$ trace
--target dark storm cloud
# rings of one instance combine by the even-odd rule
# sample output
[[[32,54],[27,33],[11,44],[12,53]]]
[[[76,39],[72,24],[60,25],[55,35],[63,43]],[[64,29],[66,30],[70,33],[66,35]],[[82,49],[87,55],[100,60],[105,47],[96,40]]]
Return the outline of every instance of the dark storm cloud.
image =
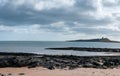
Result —
[[[20,8],[14,9],[15,5],[14,7],[9,4],[4,6],[0,8],[0,20],[4,23],[8,22],[6,23],[10,24],[17,24],[15,25],[20,24],[48,24],[61,21],[68,22],[72,22],[77,21],[81,23],[96,24],[100,24],[102,22],[104,23],[102,24],[110,22],[109,19],[97,20],[96,21],[93,17],[92,19],[92,16],[81,14],[81,12],[83,13],[89,11],[94,11],[95,9],[96,8],[92,6],[92,1],[86,0],[76,0],[76,2],[72,8],[71,7],[67,9],[64,9],[64,7],[57,9],[53,9],[55,8],[48,10],[44,10],[36,11],[31,8],[28,8],[28,7],[24,5],[25,6],[15,6]],[[77,13],[79,12],[80,14]],[[29,14],[30,13],[32,14]]]
[[[111,4],[115,4],[116,3],[111,0],[73,0],[51,0],[53,1],[47,0],[29,0],[29,2],[26,0],[0,0],[0,24],[6,26],[30,26],[36,24],[39,26],[41,26],[37,29],[42,28],[50,31],[59,32],[68,32],[68,33],[72,31],[73,32],[91,34],[89,33],[94,34],[105,33],[109,31],[113,32],[114,27],[106,30],[102,28],[98,30],[95,26],[106,26],[111,24],[111,26],[115,25],[113,24],[119,21],[116,20],[120,17],[116,16],[114,16],[113,13],[119,13],[117,9],[113,12],[111,11],[112,7],[110,9],[108,6],[111,2]],[[78,25],[82,25],[87,28],[82,28]],[[59,26],[57,25],[61,22],[62,22],[61,26]],[[117,4],[115,7],[119,7]],[[76,21],[79,24],[75,24]],[[77,29],[73,29],[76,27],[77,25]],[[94,26],[96,28],[90,28]],[[119,27],[115,27],[118,29],[119,31]],[[117,25],[120,23],[116,24]],[[53,25],[54,23],[54,27]]]

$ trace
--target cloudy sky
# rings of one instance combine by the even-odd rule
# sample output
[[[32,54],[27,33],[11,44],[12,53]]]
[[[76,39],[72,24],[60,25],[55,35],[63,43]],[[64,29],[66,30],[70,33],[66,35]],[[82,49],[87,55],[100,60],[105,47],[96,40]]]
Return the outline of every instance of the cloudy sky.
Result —
[[[11,40],[28,40],[43,41],[47,40],[49,41],[64,40],[83,39],[94,38],[98,38],[103,36],[105,37],[109,37],[110,39],[119,40],[120,40],[120,0],[0,0],[0,41]]]

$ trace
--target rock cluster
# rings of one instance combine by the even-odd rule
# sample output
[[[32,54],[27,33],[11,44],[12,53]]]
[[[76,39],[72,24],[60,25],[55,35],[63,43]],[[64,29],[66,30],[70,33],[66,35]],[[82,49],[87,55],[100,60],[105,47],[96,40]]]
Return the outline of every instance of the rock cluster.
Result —
[[[39,66],[41,66],[47,68],[51,70],[56,68],[60,69],[67,68],[72,69],[84,67],[91,68],[102,68],[100,69],[112,68],[119,67],[120,65],[120,57],[118,56],[101,57],[97,56],[98,57],[88,57],[72,56],[64,56],[66,55],[62,56],[54,55],[55,56],[49,55],[40,55],[38,56],[0,56],[0,66],[1,68],[6,67],[22,67],[27,66],[29,68],[33,68]]]
[[[94,48],[80,47],[62,47],[60,48],[47,48],[45,49],[56,50],[68,50],[79,51],[83,51],[96,52],[120,52],[120,49],[116,48]]]

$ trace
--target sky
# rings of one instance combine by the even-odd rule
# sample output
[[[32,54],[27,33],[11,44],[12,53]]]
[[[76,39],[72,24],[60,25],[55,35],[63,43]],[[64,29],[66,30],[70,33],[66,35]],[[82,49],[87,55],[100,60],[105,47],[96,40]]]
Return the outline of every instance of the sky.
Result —
[[[0,41],[61,41],[68,40],[85,39],[96,38],[107,37],[114,40],[119,40],[120,42],[120,0],[0,0]]]

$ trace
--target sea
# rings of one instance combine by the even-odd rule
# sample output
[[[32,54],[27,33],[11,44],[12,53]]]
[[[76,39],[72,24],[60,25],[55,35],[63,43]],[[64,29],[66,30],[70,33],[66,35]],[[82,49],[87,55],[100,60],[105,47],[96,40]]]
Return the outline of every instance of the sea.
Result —
[[[120,43],[113,43],[97,42],[73,42],[57,41],[0,41],[0,52],[7,52],[22,53],[33,53],[38,54],[53,55],[68,55],[83,56],[110,56],[115,54],[111,52],[112,53],[102,52],[90,52],[84,51],[80,50],[82,51],[66,50],[49,50],[45,48],[53,48],[68,47],[85,47],[100,48],[120,48]]]

